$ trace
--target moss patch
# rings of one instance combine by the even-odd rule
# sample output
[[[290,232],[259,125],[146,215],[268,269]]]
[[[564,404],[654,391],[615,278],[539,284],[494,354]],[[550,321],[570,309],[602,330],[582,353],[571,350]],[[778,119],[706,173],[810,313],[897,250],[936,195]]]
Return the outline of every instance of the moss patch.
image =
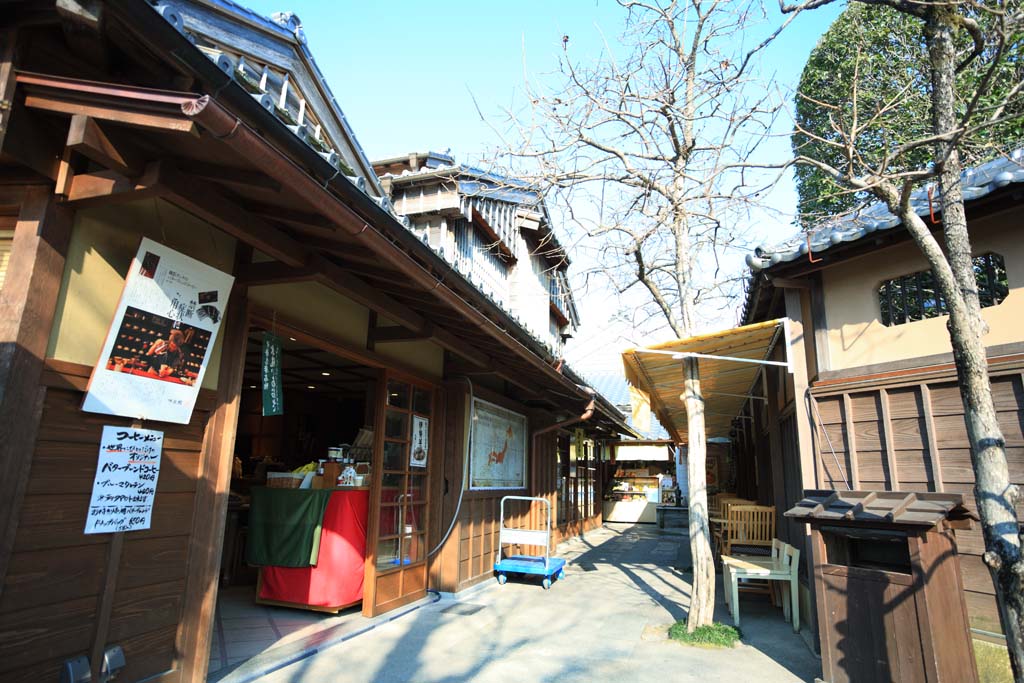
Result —
[[[732,648],[739,642],[742,634],[738,628],[719,623],[699,627],[692,633],[687,633],[687,625],[685,621],[678,621],[668,629],[669,638],[685,644],[704,647],[721,648]]]
[[[1005,647],[976,639],[973,643],[976,662],[981,683],[1012,683],[1013,679],[1008,655]]]

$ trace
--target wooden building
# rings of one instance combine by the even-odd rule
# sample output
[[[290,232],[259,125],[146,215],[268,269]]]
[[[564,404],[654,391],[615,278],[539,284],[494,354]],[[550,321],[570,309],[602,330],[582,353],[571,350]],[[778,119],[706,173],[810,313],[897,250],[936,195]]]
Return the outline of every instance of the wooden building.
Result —
[[[776,505],[780,537],[805,549],[806,528],[780,516],[802,498],[804,489],[919,491],[962,494],[969,509],[974,509],[974,477],[944,310],[925,260],[898,220],[876,205],[851,217],[830,223],[775,247],[759,249],[747,259],[753,271],[744,314],[745,324],[788,316],[794,373],[767,366],[751,393],[769,400],[749,400],[733,427],[738,461],[738,494]],[[1024,484],[1024,326],[1024,255],[1015,212],[1020,209],[1023,178],[1022,152],[964,173],[967,212],[984,317],[990,329],[985,337],[995,403],[1004,434],[1011,481]],[[999,639],[1000,627],[989,573],[982,561],[983,541],[980,529],[956,532],[970,622],[976,636]],[[919,214],[928,216],[929,200],[924,191],[913,196]]]
[[[255,452],[279,436],[251,407],[259,401],[251,340],[268,331],[284,340],[286,389],[307,397],[293,406],[360,399],[367,412],[352,419],[376,425],[363,612],[375,615],[424,596],[427,587],[454,592],[491,578],[501,489],[468,486],[465,453],[476,399],[521,417],[526,426],[524,483],[516,492],[558,500],[561,450],[569,449],[571,428],[586,459],[595,460],[601,443],[630,431],[613,405],[587,389],[548,345],[429,246],[396,214],[313,60],[294,14],[265,19],[226,2],[192,0],[168,5],[129,0],[19,0],[5,5],[0,27],[0,387],[0,681],[55,680],[64,660],[88,656],[95,677],[105,647],[122,645],[128,664],[117,680],[202,681],[206,672],[233,461],[240,450]],[[164,457],[149,530],[116,534],[83,535],[102,427],[140,422],[79,409],[141,238],[149,238],[236,278],[194,410],[187,425],[143,420],[140,426],[164,432]],[[389,566],[376,561],[389,548],[382,521],[396,503],[381,500],[385,417],[392,391],[412,391],[431,420],[429,469],[399,473],[419,488],[416,545],[423,550],[410,562]],[[561,528],[566,535],[600,521],[600,507],[579,507]],[[425,552],[447,538],[435,555]],[[521,511],[524,524],[536,510]]]

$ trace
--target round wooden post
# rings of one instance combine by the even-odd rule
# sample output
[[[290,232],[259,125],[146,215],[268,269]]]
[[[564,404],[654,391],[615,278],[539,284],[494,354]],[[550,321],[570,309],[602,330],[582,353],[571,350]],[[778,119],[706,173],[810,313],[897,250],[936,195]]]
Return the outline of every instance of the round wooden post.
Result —
[[[704,414],[704,401],[701,391],[698,358],[688,357],[683,360],[684,384],[683,397],[687,414],[688,438],[687,471],[689,482],[689,532],[693,565],[693,582],[687,628],[690,633],[699,626],[710,625],[713,621],[714,607],[715,573],[711,544],[709,522],[706,473],[706,438]]]

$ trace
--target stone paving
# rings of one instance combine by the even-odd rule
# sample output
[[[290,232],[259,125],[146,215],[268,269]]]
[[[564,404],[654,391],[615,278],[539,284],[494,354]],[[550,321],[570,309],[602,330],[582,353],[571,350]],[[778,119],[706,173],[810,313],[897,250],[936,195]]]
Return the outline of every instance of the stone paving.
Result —
[[[742,596],[744,642],[735,649],[716,650],[687,647],[666,639],[667,626],[685,617],[689,594],[688,575],[680,571],[687,562],[686,537],[645,526],[609,525],[559,547],[558,554],[568,560],[567,576],[545,592],[536,580],[512,578],[504,587],[493,583],[430,603],[366,630],[355,631],[335,646],[325,642],[311,657],[293,651],[286,665],[258,678],[268,683],[359,682],[419,682],[430,683],[532,681],[659,681],[675,681],[784,683],[813,680],[820,675],[820,662],[783,620],[781,610],[769,606],[766,596]],[[242,667],[221,679],[225,683],[241,683],[254,678]],[[719,589],[717,619],[729,623]]]

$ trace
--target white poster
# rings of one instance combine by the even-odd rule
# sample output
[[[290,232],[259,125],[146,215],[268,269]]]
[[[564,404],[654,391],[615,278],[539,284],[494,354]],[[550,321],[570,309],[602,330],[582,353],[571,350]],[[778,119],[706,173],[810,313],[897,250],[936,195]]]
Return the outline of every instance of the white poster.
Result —
[[[184,424],[189,421],[225,311],[234,277],[144,237],[131,265],[111,327],[92,375],[82,407],[84,411]]]
[[[470,489],[506,489],[526,487],[526,444],[527,422],[525,416],[479,399],[474,399],[472,427],[472,444],[470,458]]]
[[[410,466],[418,468],[426,468],[429,449],[429,418],[413,415],[412,418],[412,432],[410,446]]]
[[[84,533],[92,534],[150,529],[153,504],[160,468],[163,433],[158,431],[104,425],[95,476]]]

